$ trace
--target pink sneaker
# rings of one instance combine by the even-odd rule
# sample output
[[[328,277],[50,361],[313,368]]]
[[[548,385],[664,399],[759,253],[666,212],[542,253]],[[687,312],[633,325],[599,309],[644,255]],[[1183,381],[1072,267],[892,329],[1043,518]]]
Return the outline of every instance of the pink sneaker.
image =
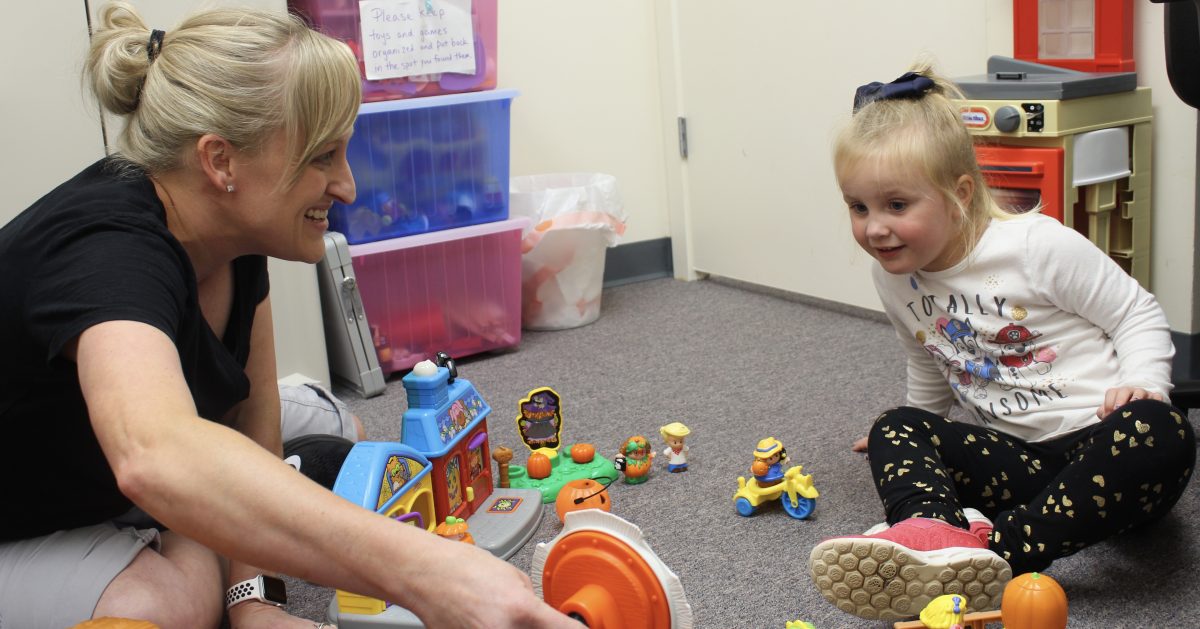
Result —
[[[989,539],[993,530],[993,522],[977,510],[972,508],[964,508],[963,511],[969,523],[969,531],[981,539],[986,547],[989,543]]]
[[[978,537],[987,545],[993,529],[993,522],[977,510],[972,508],[964,508],[963,512],[967,519],[969,524],[969,531]],[[872,536],[878,533],[888,530],[890,527],[885,521],[871,527],[862,534],[864,536]]]
[[[810,553],[810,574],[822,596],[842,610],[866,619],[898,620],[916,616],[931,600],[943,594],[963,594],[969,611],[984,611],[998,608],[1003,589],[1012,576],[1010,567],[999,555],[987,549],[987,544],[973,533],[935,519],[911,518],[873,535],[851,536],[829,539],[817,545]]]

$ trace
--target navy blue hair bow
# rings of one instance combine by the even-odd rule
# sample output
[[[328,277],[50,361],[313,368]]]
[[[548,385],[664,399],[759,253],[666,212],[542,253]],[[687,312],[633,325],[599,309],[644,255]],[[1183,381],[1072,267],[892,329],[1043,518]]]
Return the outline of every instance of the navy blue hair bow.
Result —
[[[934,81],[916,72],[908,72],[888,84],[873,82],[862,86],[857,89],[854,98],[853,111],[857,112],[860,108],[874,101],[904,98],[921,98],[926,92],[934,87]]]

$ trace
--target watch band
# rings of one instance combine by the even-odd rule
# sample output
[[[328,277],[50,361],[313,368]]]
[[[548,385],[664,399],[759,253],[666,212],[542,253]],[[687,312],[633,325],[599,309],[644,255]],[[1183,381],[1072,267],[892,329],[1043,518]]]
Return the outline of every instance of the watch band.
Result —
[[[261,574],[233,585],[226,591],[226,608],[228,609],[247,601],[259,601],[277,606],[281,606],[287,602],[285,582],[278,578]]]

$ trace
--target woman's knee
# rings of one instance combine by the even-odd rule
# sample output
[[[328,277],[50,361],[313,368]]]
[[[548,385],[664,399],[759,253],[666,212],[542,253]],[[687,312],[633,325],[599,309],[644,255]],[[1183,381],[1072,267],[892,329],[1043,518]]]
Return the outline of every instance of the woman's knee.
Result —
[[[94,617],[109,616],[149,620],[166,629],[173,627],[213,626],[219,624],[222,613],[222,595],[223,583],[220,562],[214,553],[194,542],[178,536],[171,540],[164,534],[162,553],[149,549],[143,550],[106,588],[96,607]]]

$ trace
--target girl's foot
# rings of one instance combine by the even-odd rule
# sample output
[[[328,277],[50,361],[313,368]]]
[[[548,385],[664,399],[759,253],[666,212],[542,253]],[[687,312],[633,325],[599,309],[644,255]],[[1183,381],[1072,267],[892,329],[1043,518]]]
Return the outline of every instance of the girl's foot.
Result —
[[[979,611],[997,609],[1005,585],[1012,578],[1011,569],[1003,558],[987,549],[987,543],[974,533],[935,519],[911,518],[875,534],[833,538],[816,545],[810,556],[810,572],[814,583],[825,598],[843,611],[868,619],[897,620],[916,616],[931,600],[943,594],[961,594],[966,597],[968,610]]]

